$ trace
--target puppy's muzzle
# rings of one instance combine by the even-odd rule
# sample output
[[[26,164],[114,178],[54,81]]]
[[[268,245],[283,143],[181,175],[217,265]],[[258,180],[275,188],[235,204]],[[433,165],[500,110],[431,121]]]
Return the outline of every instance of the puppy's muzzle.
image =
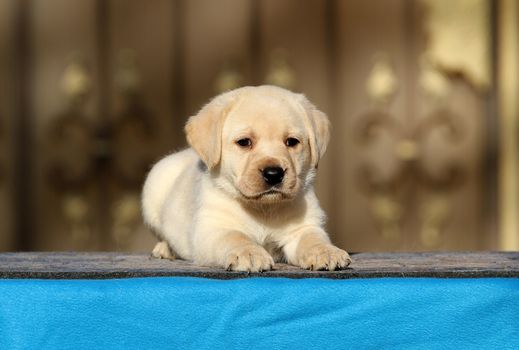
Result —
[[[282,182],[285,174],[285,171],[280,167],[267,167],[262,170],[261,170],[264,181],[269,185],[273,186],[278,184]]]

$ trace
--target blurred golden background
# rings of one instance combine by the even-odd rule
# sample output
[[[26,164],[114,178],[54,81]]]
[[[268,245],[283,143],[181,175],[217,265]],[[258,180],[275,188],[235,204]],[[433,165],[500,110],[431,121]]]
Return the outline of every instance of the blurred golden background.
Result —
[[[29,250],[89,250],[150,251],[155,240],[141,222],[139,196],[145,174],[159,157],[186,146],[182,126],[213,94],[244,85],[275,84],[303,93],[330,116],[333,127],[332,142],[319,170],[316,191],[329,217],[328,228],[336,244],[350,251],[509,250],[519,250],[519,128],[519,6],[515,0],[157,0],[0,0],[0,251]]]

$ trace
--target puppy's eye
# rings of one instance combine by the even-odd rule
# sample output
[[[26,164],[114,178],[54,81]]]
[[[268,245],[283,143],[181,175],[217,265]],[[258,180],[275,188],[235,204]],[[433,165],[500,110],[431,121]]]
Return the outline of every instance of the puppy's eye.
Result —
[[[236,144],[237,144],[241,147],[245,148],[246,147],[251,147],[252,145],[252,140],[249,138],[243,138],[238,140],[237,139]]]
[[[289,137],[289,138],[286,139],[285,143],[287,147],[293,147],[297,146],[300,142],[298,139]]]

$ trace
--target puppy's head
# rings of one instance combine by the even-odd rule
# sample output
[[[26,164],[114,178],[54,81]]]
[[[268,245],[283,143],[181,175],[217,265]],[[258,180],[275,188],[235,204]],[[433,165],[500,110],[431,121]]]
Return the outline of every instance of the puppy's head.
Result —
[[[317,110],[304,96],[273,86],[243,87],[226,93],[216,97],[196,115],[190,118],[186,126],[187,141],[197,152],[210,171],[216,185],[235,197],[240,199],[262,203],[269,203],[292,199],[312,183],[319,160],[325,152],[330,136],[330,124],[325,114]]]

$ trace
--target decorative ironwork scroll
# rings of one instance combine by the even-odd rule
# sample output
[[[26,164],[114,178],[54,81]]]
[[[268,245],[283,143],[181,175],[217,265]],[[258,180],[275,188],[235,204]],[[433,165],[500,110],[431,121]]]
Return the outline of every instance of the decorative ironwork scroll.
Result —
[[[440,72],[425,63],[422,70],[421,88],[434,101],[435,109],[428,115],[405,123],[390,112],[390,107],[398,85],[397,79],[390,61],[386,55],[380,54],[375,57],[375,63],[366,84],[366,91],[372,103],[371,110],[362,115],[356,131],[358,144],[369,149],[376,139],[385,135],[393,140],[394,147],[389,152],[386,167],[392,170],[384,172],[371,161],[366,161],[359,170],[358,176],[361,186],[370,198],[371,210],[378,227],[384,237],[388,239],[397,239],[401,236],[402,222],[408,210],[409,196],[415,196],[415,192],[406,189],[420,187],[428,190],[428,198],[419,198],[419,214],[421,222],[421,241],[424,246],[433,246],[439,243],[441,233],[449,217],[449,193],[458,186],[463,178],[464,169],[459,162],[445,162],[436,166],[434,173],[429,169],[424,151],[425,143],[434,131],[442,130],[445,143],[455,147],[462,140],[463,131],[458,118],[444,103],[449,87],[449,83]]]
[[[214,89],[216,93],[221,93],[235,89],[243,85],[244,81],[244,77],[240,65],[237,60],[227,60],[224,64],[220,70],[215,80],[214,85]]]
[[[461,74],[478,89],[485,89],[489,87],[491,80],[490,64],[491,60],[490,49],[490,0],[422,0],[426,11],[425,28],[428,38],[428,43],[425,54],[432,64],[445,73],[452,74]]]
[[[91,234],[90,205],[86,195],[87,187],[91,184],[95,169],[95,164],[92,158],[94,139],[94,127],[84,113],[85,105],[91,89],[91,81],[84,59],[78,52],[71,56],[70,61],[63,74],[61,85],[63,93],[66,97],[65,110],[61,113],[50,123],[47,134],[50,158],[48,162],[47,173],[51,187],[61,195],[61,211],[68,226],[74,241],[79,244],[91,240]]]
[[[131,50],[126,49],[119,53],[115,79],[115,83],[118,94],[122,102],[122,107],[120,111],[115,117],[111,127],[113,131],[111,140],[112,160],[111,174],[117,187],[117,193],[111,208],[111,234],[118,248],[123,248],[131,243],[137,232],[141,222],[140,209],[140,191],[145,175],[154,159],[153,148],[152,146],[157,138],[157,128],[152,114],[144,104],[142,92],[142,85],[137,62],[136,54]]]
[[[289,59],[289,55],[288,50],[283,48],[278,48],[273,51],[270,55],[269,66],[268,64],[267,73],[265,79],[265,84],[275,85],[292,90],[296,88],[297,82],[296,75],[294,70],[290,64]]]
[[[112,194],[107,197],[111,202],[101,204],[109,207],[110,226],[110,235],[118,248],[123,248],[132,241],[140,224],[139,193],[146,173],[153,160],[153,146],[157,140],[156,126],[152,114],[144,104],[139,73],[135,53],[130,50],[122,50],[119,55],[116,69],[115,84],[121,103],[120,111],[114,116],[101,124],[92,122],[85,114],[85,105],[91,89],[90,79],[86,65],[80,55],[74,55],[64,72],[62,82],[63,92],[67,98],[65,110],[51,122],[47,135],[49,148],[48,177],[53,189],[59,194],[62,205],[61,211],[68,225],[74,241],[78,246],[92,239],[94,221],[92,219],[94,204],[88,194],[88,188],[106,186],[100,190]],[[107,180],[101,184],[97,182],[100,176]]]

